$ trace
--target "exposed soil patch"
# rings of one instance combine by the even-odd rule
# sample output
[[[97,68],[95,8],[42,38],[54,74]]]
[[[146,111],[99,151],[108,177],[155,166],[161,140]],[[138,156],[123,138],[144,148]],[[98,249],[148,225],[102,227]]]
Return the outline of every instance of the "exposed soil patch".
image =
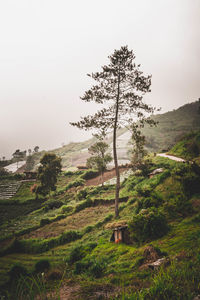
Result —
[[[60,289],[60,299],[65,300],[69,300],[74,299],[72,300],[80,299],[79,295],[78,297],[78,293],[80,290],[80,286],[77,284],[72,286],[68,285],[63,285]]]
[[[192,207],[198,209],[200,208],[200,199],[198,198],[196,198],[192,200]]]
[[[85,226],[94,224],[99,221],[104,219],[105,215],[109,213],[111,209],[114,209],[114,205],[110,206],[106,206],[90,207],[83,210],[71,216],[66,217],[66,218],[56,222],[54,222],[25,235],[22,237],[23,239],[38,238],[49,238],[54,237],[59,235],[65,231],[72,230],[80,230],[85,227]]]
[[[93,186],[100,185],[101,183],[101,177],[100,175],[96,177],[86,181],[85,185],[88,186]],[[115,169],[111,169],[113,170],[109,170],[104,173],[103,177],[103,181],[105,182],[111,179],[116,176]],[[124,167],[119,169],[120,171],[120,173],[122,173],[126,170],[128,169]]]

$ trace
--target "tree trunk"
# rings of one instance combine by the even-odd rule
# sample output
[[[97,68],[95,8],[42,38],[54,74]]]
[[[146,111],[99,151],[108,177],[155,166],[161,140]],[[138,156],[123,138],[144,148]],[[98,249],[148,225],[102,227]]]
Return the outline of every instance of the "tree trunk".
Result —
[[[116,140],[116,136],[118,117],[118,110],[119,102],[120,84],[120,76],[118,76],[118,85],[117,98],[116,105],[115,118],[113,134],[113,154],[115,167],[116,179],[115,197],[115,217],[116,219],[119,215],[119,199],[120,181],[120,176],[118,164],[117,153]]]
[[[103,187],[104,185],[103,176],[103,172],[101,172],[101,183]]]

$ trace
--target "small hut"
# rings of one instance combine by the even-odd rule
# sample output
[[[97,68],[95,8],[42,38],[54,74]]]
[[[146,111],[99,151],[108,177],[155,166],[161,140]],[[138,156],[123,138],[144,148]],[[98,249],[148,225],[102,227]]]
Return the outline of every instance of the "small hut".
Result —
[[[128,228],[128,226],[126,222],[118,222],[120,223],[114,222],[116,223],[108,224],[107,228],[112,229],[113,231],[112,235],[110,239],[110,242],[120,243],[131,244],[131,240],[130,235]]]

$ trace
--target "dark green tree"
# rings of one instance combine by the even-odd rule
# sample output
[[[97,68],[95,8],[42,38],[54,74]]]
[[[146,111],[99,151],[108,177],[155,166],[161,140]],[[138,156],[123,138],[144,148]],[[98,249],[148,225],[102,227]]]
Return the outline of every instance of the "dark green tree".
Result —
[[[96,81],[96,84],[87,91],[81,99],[84,101],[89,102],[93,101],[101,105],[105,106],[93,115],[89,115],[80,119],[81,121],[70,124],[82,129],[88,130],[93,128],[105,133],[111,129],[113,133],[113,155],[117,180],[116,181],[115,204],[115,217],[119,215],[118,205],[119,201],[120,177],[118,162],[116,145],[117,129],[129,125],[134,122],[137,117],[143,123],[148,114],[152,114],[156,110],[152,106],[148,105],[143,102],[143,97],[145,93],[150,92],[151,80],[151,76],[144,76],[140,69],[140,65],[137,65],[133,62],[135,58],[133,51],[129,50],[127,46],[118,49],[109,57],[110,63],[102,67],[102,71],[100,72],[93,73],[89,76]]]
[[[98,141],[100,142],[97,142],[88,148],[88,150],[91,155],[91,157],[87,159],[87,166],[90,168],[94,168],[96,169],[100,172],[101,176],[101,180],[103,186],[103,175],[105,171],[107,168],[107,164],[112,161],[112,158],[110,154],[108,153],[106,153],[109,147],[110,146],[106,143],[102,141]]]
[[[39,150],[39,146],[35,146],[34,148],[34,152],[37,153]]]
[[[40,182],[40,186],[37,187],[36,192],[36,193],[45,195],[50,194],[51,191],[55,191],[56,189],[57,178],[60,172],[62,167],[61,162],[61,158],[57,156],[53,153],[45,153],[43,157],[41,158],[40,163],[41,164],[38,169],[38,178]]]

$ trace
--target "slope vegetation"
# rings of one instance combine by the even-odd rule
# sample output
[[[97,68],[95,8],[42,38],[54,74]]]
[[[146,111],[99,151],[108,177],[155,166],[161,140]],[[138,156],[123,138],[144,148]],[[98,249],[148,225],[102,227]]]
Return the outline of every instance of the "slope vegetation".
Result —
[[[200,170],[196,164],[178,162],[162,157],[149,156],[145,169],[138,170],[130,175],[121,185],[120,196],[120,219],[114,219],[114,185],[92,186],[87,184],[91,177],[99,176],[95,171],[63,172],[59,178],[57,190],[47,199],[35,199],[30,190],[31,183],[23,182],[21,187],[13,198],[6,200],[0,200],[0,205],[7,217],[0,226],[1,233],[0,250],[0,272],[1,295],[8,295],[12,299],[30,299],[46,297],[52,299],[125,299],[192,299],[200,293],[199,281],[200,255]],[[128,223],[132,243],[109,242],[114,229]],[[147,175],[158,169],[162,171],[152,176]],[[18,212],[14,216],[12,210]]]

